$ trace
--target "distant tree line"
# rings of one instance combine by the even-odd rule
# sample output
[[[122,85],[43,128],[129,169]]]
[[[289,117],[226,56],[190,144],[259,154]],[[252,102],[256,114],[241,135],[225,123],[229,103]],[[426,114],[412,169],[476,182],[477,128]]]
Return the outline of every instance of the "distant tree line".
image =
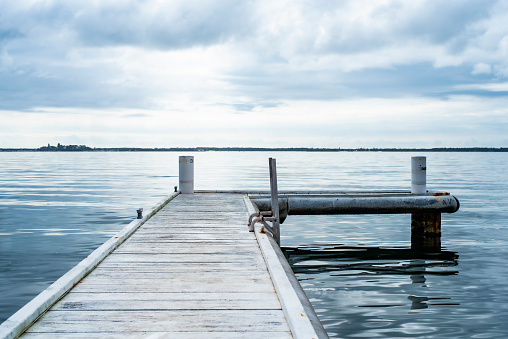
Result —
[[[412,152],[416,151],[421,152],[508,152],[508,148],[504,147],[497,148],[485,147],[464,147],[454,148],[450,147],[430,148],[309,148],[303,147],[283,148],[277,147],[273,148],[261,147],[185,147],[153,148],[123,147],[97,148],[92,148],[85,145],[62,145],[58,142],[57,146],[48,145],[36,149],[24,148],[0,148],[0,151],[9,152],[56,152],[60,151],[71,152],[81,151],[92,152],[195,152],[218,151],[242,151],[246,152],[251,151],[264,152],[262,151],[291,152]]]

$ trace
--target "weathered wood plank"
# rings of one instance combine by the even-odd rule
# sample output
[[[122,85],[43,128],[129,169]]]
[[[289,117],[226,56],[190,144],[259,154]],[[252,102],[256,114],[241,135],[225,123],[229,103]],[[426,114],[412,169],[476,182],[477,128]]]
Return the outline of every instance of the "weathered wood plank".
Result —
[[[158,222],[154,222],[144,226],[144,227],[140,229],[150,228],[154,228],[165,227],[171,228],[178,227],[184,228],[195,227],[212,227],[214,224],[216,228],[220,226],[220,230],[224,229],[226,232],[230,229],[234,229],[243,230],[247,228],[247,224],[248,216],[240,220],[230,219],[219,219],[215,220],[209,219],[186,219],[171,220]]]
[[[237,243],[241,243],[245,244],[249,247],[257,247],[255,239],[251,239],[243,237],[241,237],[241,234],[229,236],[222,236],[222,238],[218,235],[211,235],[204,233],[184,233],[177,237],[173,237],[165,235],[142,234],[138,237],[131,239],[126,243],[137,243],[144,242],[142,243],[150,242],[148,243],[157,242],[170,242],[191,243],[200,242],[208,244],[221,245],[227,245],[230,243],[229,245],[233,245]],[[196,238],[192,239],[195,234]]]
[[[71,293],[70,295],[57,303],[52,309],[57,310],[82,311],[117,310],[205,310],[254,310],[281,309],[280,303],[276,297],[268,297],[266,293],[156,293],[141,293],[137,294],[131,293]]]
[[[167,246],[169,244],[190,244],[208,247],[208,246],[219,245],[233,245],[252,246],[252,240],[245,240],[225,239],[215,240],[217,241],[209,240],[189,240],[167,239],[163,239],[153,238],[151,241],[149,237],[148,239],[137,239],[132,241],[132,243],[145,244],[143,245],[158,244]]]
[[[257,241],[249,235],[245,234],[244,230],[240,230],[237,228],[225,229],[221,229],[220,232],[217,232],[217,227],[195,227],[191,228],[173,227],[165,227],[163,228],[159,228],[145,229],[141,232],[139,234],[140,239],[152,237],[155,239],[162,236],[169,236],[169,234],[179,233],[183,237],[187,237],[191,238],[193,235],[200,236],[206,239],[208,237],[210,238],[222,236],[223,240],[235,239],[239,239],[245,241]],[[131,240],[134,241],[134,238]]]
[[[95,301],[99,300],[108,301],[120,300],[133,301],[139,300],[144,301],[158,300],[175,301],[194,301],[198,300],[202,301],[223,300],[233,300],[258,301],[261,303],[270,303],[276,301],[278,302],[278,298],[276,294],[263,292],[239,292],[235,293],[225,292],[204,292],[188,293],[176,292],[156,293],[152,292],[138,293],[110,293],[104,292],[82,293],[74,291],[58,302],[61,303],[67,301],[74,302],[85,301]],[[280,303],[277,307],[280,308]]]
[[[140,234],[168,234],[168,232],[191,233],[215,234],[232,235],[239,235],[237,234],[245,235],[246,239],[251,239],[252,237],[248,232],[247,225],[241,227],[235,226],[220,226],[220,227],[216,224],[183,225],[181,224],[168,224],[158,227],[154,227],[150,225],[143,227],[139,229]]]
[[[225,205],[227,204],[219,205],[203,205],[195,206],[191,203],[186,204],[180,204],[182,205],[175,204],[171,206],[162,213],[161,216],[170,215],[174,212],[188,212],[191,214],[195,212],[218,215],[229,214],[247,214],[245,208],[238,205]]]
[[[248,214],[244,212],[227,212],[221,213],[205,212],[201,213],[198,209],[194,209],[190,212],[187,211],[169,210],[157,215],[152,221],[156,222],[162,220],[166,221],[171,220],[188,220],[186,219],[195,220],[201,220],[210,219],[208,220],[225,219],[229,220],[232,219],[237,219],[245,217]]]
[[[226,288],[225,284],[243,283],[244,285],[255,284],[270,284],[271,282],[268,274],[249,276],[242,276],[241,279],[237,276],[216,274],[210,272],[207,274],[201,274],[183,273],[170,275],[168,274],[156,274],[142,273],[136,274],[132,273],[128,274],[112,274],[108,276],[99,276],[89,275],[80,282],[81,285],[100,285],[111,284],[121,288],[125,285],[160,285],[161,287],[168,286],[189,284],[190,280],[194,286],[207,285],[211,288],[216,284],[220,288]],[[199,281],[193,281],[197,279]]]
[[[180,263],[165,263],[162,266],[160,263],[142,262],[117,262],[109,260],[102,263],[94,272],[120,270],[127,272],[146,272],[164,272],[168,273],[191,272],[221,272],[225,271],[238,273],[243,271],[256,272],[266,272],[266,268],[262,262],[252,263],[254,262],[245,262],[240,264],[237,262],[226,262],[204,263],[185,263],[185,266]]]
[[[222,196],[221,194],[210,196],[199,194],[195,194],[194,196],[190,196],[182,195],[177,202],[168,208],[173,208],[176,206],[188,206],[190,202],[192,204],[198,203],[198,206],[213,206],[219,208],[229,206],[238,206],[244,209],[245,205],[238,201],[233,199],[239,195],[230,196],[226,195]]]
[[[231,280],[234,281],[238,281],[240,275],[242,277],[242,281],[248,283],[252,281],[256,282],[260,280],[269,280],[270,278],[268,271],[257,270],[253,272],[245,270],[243,271],[223,271],[183,272],[173,273],[153,271],[143,270],[145,271],[130,272],[126,272],[120,268],[115,270],[96,270],[82,281],[89,283],[95,282],[102,279],[108,279],[115,283],[119,280],[128,280],[135,279],[139,280],[144,279],[155,279],[161,281],[188,280],[201,280],[209,282],[215,281],[224,282]]]
[[[287,323],[281,310],[188,310],[158,311],[152,310],[148,312],[142,311],[83,311],[75,312],[50,310],[30,328],[28,332],[51,332],[55,333],[76,332],[129,332],[147,330],[158,332],[163,331],[201,331],[205,329],[210,332],[234,331],[243,332],[270,331],[287,331]]]
[[[164,222],[174,220],[207,220],[211,221],[224,220],[239,220],[244,218],[248,215],[242,212],[238,213],[232,212],[218,213],[206,212],[202,212],[198,210],[193,210],[192,212],[180,211],[175,211],[170,214],[157,216],[151,221],[155,223],[160,222]]]
[[[280,303],[273,302],[271,303],[261,303],[260,301],[244,300],[202,300],[180,301],[142,300],[136,301],[116,300],[110,301],[86,301],[72,302],[66,301],[65,303],[55,305],[52,310],[83,311],[129,311],[152,310],[242,310],[258,310],[275,309],[280,308]]]
[[[240,255],[238,253],[234,255],[230,253],[219,253],[211,255],[198,257],[193,254],[154,254],[144,253],[140,254],[126,253],[117,253],[113,252],[104,262],[109,262],[113,261],[118,262],[141,262],[164,263],[219,263],[217,262],[226,263],[262,263],[264,258],[254,257],[249,254]]]
[[[200,292],[227,292],[231,293],[240,292],[261,292],[272,293],[274,290],[273,283],[259,282],[248,284],[241,281],[235,282],[228,282],[224,284],[204,281],[197,282],[183,281],[175,281],[165,284],[159,284],[153,281],[144,280],[141,284],[120,281],[115,284],[110,284],[106,282],[94,283],[79,283],[73,288],[72,292],[103,292],[114,293],[159,292],[185,292],[189,293]]]
[[[175,332],[170,331],[160,332],[151,332],[141,331],[135,332],[130,332],[113,333],[109,332],[77,333],[25,333],[22,338],[55,339],[90,339],[91,337],[95,337],[103,339],[136,339],[140,338],[161,339],[220,339],[224,338],[247,339],[264,339],[268,338],[273,339],[291,339],[293,337],[289,331],[267,332],[268,331],[248,332],[231,331],[229,332],[225,331],[217,332],[198,331]]]
[[[223,232],[210,232],[195,234],[184,233],[168,234],[169,233],[163,234],[159,233],[155,234],[151,232],[141,232],[136,234],[136,236],[128,240],[132,242],[143,241],[181,240],[190,241],[210,241],[214,242],[223,241],[235,241],[250,242],[255,246],[257,240],[253,237],[246,237],[244,233],[226,234]]]
[[[214,224],[218,226],[222,223],[226,228],[230,225],[242,225],[246,224],[247,217],[229,218],[225,217],[218,218],[201,218],[203,219],[197,218],[179,218],[176,220],[175,218],[164,220],[154,221],[145,227],[152,226],[180,225],[186,225],[201,224],[205,225]]]
[[[164,254],[193,254],[198,255],[202,254],[206,255],[211,254],[225,253],[243,255],[256,255],[260,253],[260,249],[253,247],[248,247],[241,244],[235,245],[225,245],[197,246],[192,243],[178,243],[178,246],[169,246],[163,243],[154,243],[149,246],[144,245],[143,243],[130,242],[123,245],[114,252],[119,254],[124,253],[137,253],[141,254],[145,253]]]
[[[214,233],[215,228],[215,232],[224,233],[229,232],[233,230],[246,234],[248,234],[244,232],[247,230],[247,222],[242,222],[233,220],[213,222],[209,220],[188,220],[186,221],[172,221],[164,223],[153,223],[140,228],[140,230],[151,229],[158,229],[163,228],[168,229],[165,231],[171,231],[171,229],[179,228],[183,229],[190,228],[207,228],[210,233]]]

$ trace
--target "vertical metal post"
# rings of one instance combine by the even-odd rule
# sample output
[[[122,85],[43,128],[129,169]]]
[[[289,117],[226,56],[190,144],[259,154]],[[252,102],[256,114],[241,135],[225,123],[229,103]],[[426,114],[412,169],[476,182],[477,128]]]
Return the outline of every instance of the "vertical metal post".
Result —
[[[194,156],[179,156],[179,184],[181,193],[186,194],[190,194],[194,193]]]
[[[272,214],[275,218],[275,221],[272,222],[273,234],[274,239],[280,247],[280,221],[279,212],[278,191],[277,182],[276,163],[276,159],[272,158],[269,158],[270,179],[271,199]]]
[[[415,156],[411,158],[411,194],[422,194],[426,193],[426,157],[422,156]]]
[[[439,252],[441,249],[441,213],[411,213],[411,249],[419,251],[431,251]],[[411,194],[424,194],[427,192],[426,185],[426,157],[422,156],[416,156],[411,158]]]

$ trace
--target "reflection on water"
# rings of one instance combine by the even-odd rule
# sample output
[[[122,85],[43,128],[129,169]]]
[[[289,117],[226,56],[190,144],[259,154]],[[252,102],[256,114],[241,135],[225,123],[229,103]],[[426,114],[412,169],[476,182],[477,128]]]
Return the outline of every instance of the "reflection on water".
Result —
[[[372,277],[376,275],[406,275],[411,279],[412,283],[425,285],[426,280],[425,276],[432,275],[452,275],[457,274],[458,256],[455,252],[445,251],[437,253],[423,253],[404,248],[352,247],[336,245],[319,246],[283,247],[283,251],[295,274],[305,276],[304,280],[310,280],[314,274],[326,273],[331,277],[337,277],[355,275],[359,276],[363,275]],[[425,301],[450,298],[432,298],[407,296],[413,303],[412,308],[425,308],[414,306]],[[363,307],[399,306],[398,305],[359,305]]]
[[[430,273],[425,269],[433,267],[441,267],[454,266],[458,265],[458,253],[449,251],[443,251],[432,253],[419,252],[406,248],[388,248],[355,246],[355,247],[336,244],[321,244],[317,245],[310,245],[295,247],[283,247],[283,250],[288,260],[295,270],[305,270],[309,275],[313,272],[327,272],[358,268],[357,264],[365,267],[362,268],[370,272],[385,272],[405,274],[417,272],[425,272]],[[454,274],[459,273],[456,271],[448,271],[444,272],[432,272],[438,274]],[[393,265],[394,262],[398,264]]]
[[[342,336],[361,337],[382,336],[383,329],[390,328],[390,336],[403,337],[411,333],[404,329],[396,327],[397,313],[404,312],[409,313],[437,307],[456,307],[461,304],[448,295],[426,295],[427,281],[431,276],[452,276],[458,274],[458,254],[451,251],[443,251],[435,253],[425,253],[413,251],[409,248],[389,248],[358,246],[347,246],[339,244],[321,244],[293,247],[284,247],[283,251],[294,272],[317,310],[331,336],[338,334]],[[335,297],[342,310],[334,310],[335,316],[331,322],[320,310],[319,304],[324,303],[329,306]],[[435,330],[423,329],[420,323],[415,333],[435,333]],[[420,321],[413,324],[414,328]]]

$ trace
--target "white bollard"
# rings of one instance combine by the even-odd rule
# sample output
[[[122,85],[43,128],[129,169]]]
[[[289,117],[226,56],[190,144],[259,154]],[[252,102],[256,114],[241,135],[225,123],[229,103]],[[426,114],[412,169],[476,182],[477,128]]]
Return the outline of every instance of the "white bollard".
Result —
[[[194,156],[179,156],[179,180],[180,192],[184,194],[194,194]]]
[[[421,194],[426,193],[426,157],[422,156],[415,156],[411,158],[411,194]]]

